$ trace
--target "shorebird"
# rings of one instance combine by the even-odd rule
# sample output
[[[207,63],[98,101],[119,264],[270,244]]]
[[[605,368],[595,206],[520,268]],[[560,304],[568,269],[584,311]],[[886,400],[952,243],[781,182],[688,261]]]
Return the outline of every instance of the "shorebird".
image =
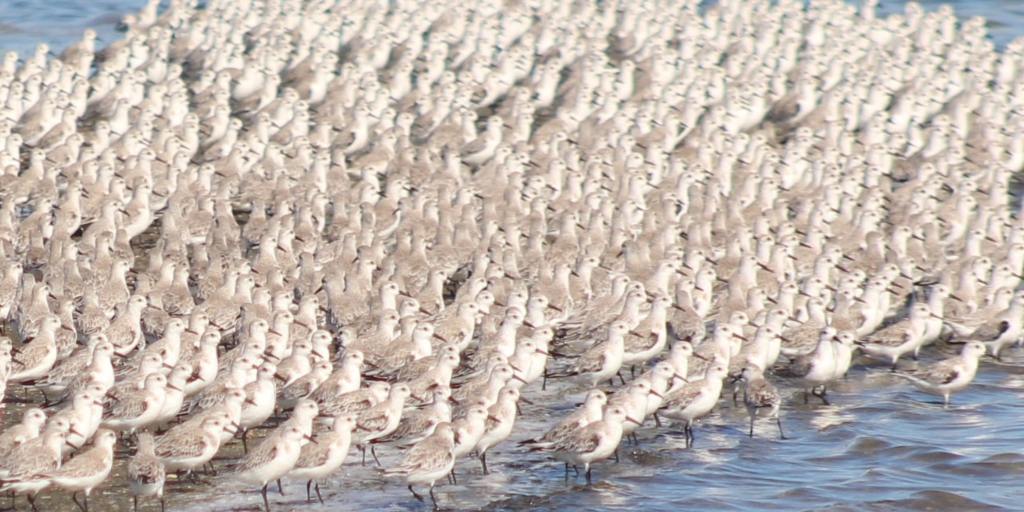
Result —
[[[830,327],[825,327],[819,334],[818,343],[814,351],[809,354],[796,356],[780,371],[776,371],[777,375],[796,379],[800,387],[804,389],[805,404],[808,401],[808,392],[821,399],[823,403],[828,404],[825,394],[825,388],[827,384],[836,378],[837,356],[836,344],[837,331]],[[821,387],[820,394],[816,388]]]
[[[429,485],[429,494],[436,509],[438,508],[437,501],[433,491],[435,483],[439,480],[448,476],[454,468],[455,458],[453,452],[455,443],[453,426],[449,423],[439,423],[431,435],[414,445],[403,457],[400,463],[396,467],[383,470],[386,475],[404,476],[409,490],[417,500],[424,502],[423,497],[415,492],[413,485]]]
[[[260,485],[264,508],[268,512],[270,507],[267,495],[268,483],[277,480],[284,476],[294,468],[300,456],[302,443],[313,439],[307,434],[303,433],[301,429],[293,425],[285,429],[280,435],[269,437],[262,443],[249,452],[236,463],[232,465],[228,474],[231,478],[247,483]]]
[[[973,380],[978,369],[979,359],[985,355],[987,348],[981,341],[970,341],[964,345],[959,354],[922,368],[898,371],[896,375],[906,379],[921,391],[942,397],[944,405],[948,406],[950,395],[967,387]]]
[[[594,346],[582,355],[566,370],[556,373],[549,373],[548,378],[571,377],[576,381],[590,387],[618,375],[622,365],[624,354],[624,341],[631,328],[624,322],[614,322],[607,328],[608,336],[605,342]]]
[[[519,442],[519,446],[528,445],[542,447],[549,447],[587,425],[601,419],[604,407],[607,403],[607,395],[601,390],[595,389],[588,392],[580,408],[571,413],[538,437]]]
[[[486,459],[487,450],[505,440],[511,433],[518,410],[518,402],[520,395],[518,388],[506,386],[500,390],[497,401],[488,408],[488,416],[484,426],[484,431],[474,450],[479,454],[484,474],[488,474]]]
[[[49,423],[41,436],[28,442],[22,443],[9,453],[0,470],[0,489],[18,494],[26,494],[33,511],[37,511],[34,497],[50,483],[46,480],[36,476],[59,469],[61,465],[61,454],[70,425],[66,421],[58,420]]]
[[[703,379],[692,381],[671,392],[666,396],[660,412],[662,416],[672,419],[676,419],[684,422],[684,432],[686,436],[687,446],[691,445],[695,439],[692,426],[693,422],[708,414],[717,403],[722,391],[723,381],[728,374],[728,367],[725,362],[718,360],[712,362],[706,371]]]
[[[737,379],[744,381],[744,404],[750,417],[750,427],[749,436],[753,437],[754,422],[761,409],[768,409],[767,418],[775,417],[779,430],[780,438],[785,439],[779,416],[779,408],[781,404],[781,398],[776,388],[764,379],[762,370],[755,365],[746,365]]]
[[[161,503],[161,512],[164,510],[164,500],[163,493],[166,474],[164,465],[155,455],[155,442],[151,433],[141,431],[137,436],[137,444],[136,453],[127,467],[125,476],[130,490],[133,496],[133,510],[138,511],[138,498],[156,495]]]
[[[186,423],[176,426],[157,438],[154,447],[154,453],[157,459],[163,463],[167,471],[184,471],[189,472],[208,463],[220,448],[222,432],[232,428],[225,412],[207,417],[198,425],[198,429]]]
[[[591,464],[608,458],[616,451],[622,437],[623,423],[628,421],[638,425],[640,421],[628,416],[626,410],[618,405],[607,408],[601,419],[587,425],[575,432],[545,448],[533,448],[552,451],[555,458],[575,467],[579,465],[584,465],[584,473],[587,483],[591,483]],[[565,472],[568,478],[568,465]]]
[[[880,359],[889,359],[894,370],[900,357],[905,354],[914,352],[919,346],[926,327],[926,322],[932,315],[927,305],[922,302],[912,305],[909,318],[886,327],[870,335],[857,343],[861,350],[867,355]]]
[[[316,442],[307,444],[303,446],[294,468],[288,474],[289,478],[306,479],[307,502],[311,501],[310,490],[310,485],[314,483],[314,488],[320,503],[324,503],[319,487],[319,481],[324,479],[339,469],[348,455],[351,441],[352,430],[356,427],[356,417],[351,415],[345,415],[334,418],[330,431],[319,434],[315,437]]]
[[[88,512],[88,498],[92,490],[106,480],[113,466],[114,460],[114,446],[117,441],[117,435],[113,430],[102,429],[96,432],[93,441],[94,447],[79,454],[54,471],[37,475],[52,484],[72,492],[72,499],[83,512]],[[77,500],[77,495],[80,491],[84,493],[84,497],[81,503]]]

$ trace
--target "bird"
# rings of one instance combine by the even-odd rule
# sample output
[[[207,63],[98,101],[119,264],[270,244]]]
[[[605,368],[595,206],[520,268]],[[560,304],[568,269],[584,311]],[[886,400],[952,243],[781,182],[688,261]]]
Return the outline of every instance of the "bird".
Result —
[[[319,487],[319,481],[324,479],[340,468],[348,454],[351,441],[352,430],[356,427],[356,417],[352,415],[343,415],[334,418],[331,426],[331,430],[317,435],[315,443],[310,443],[303,446],[298,459],[293,469],[288,474],[289,478],[306,479],[307,501],[311,501],[310,496],[310,483],[314,484],[316,494],[320,503],[324,503]]]
[[[127,467],[125,475],[130,490],[133,496],[133,510],[138,510],[138,497],[157,496],[161,503],[161,512],[164,510],[164,499],[163,495],[166,472],[163,464],[157,457],[155,453],[155,443],[153,435],[148,432],[140,432],[137,436],[137,444],[136,453]]]
[[[65,490],[72,491],[72,499],[83,512],[88,512],[88,497],[93,489],[104,482],[110,474],[114,461],[114,446],[118,440],[115,432],[108,429],[100,429],[95,434],[93,440],[93,447],[79,454],[54,471],[42,473],[37,476]],[[84,492],[83,500],[80,504],[77,498],[77,492]]]
[[[750,418],[750,425],[749,436],[753,437],[755,419],[762,409],[766,409],[768,418],[774,417],[779,429],[780,438],[785,439],[779,415],[779,410],[781,403],[781,398],[776,388],[764,379],[762,370],[756,365],[747,364],[742,370],[737,380],[743,380],[745,384],[744,389],[744,404]]]
[[[294,425],[284,430],[281,435],[270,437],[249,452],[229,468],[227,477],[246,483],[260,485],[264,508],[268,512],[270,507],[267,495],[267,487],[269,483],[281,478],[294,468],[299,458],[303,442],[313,440],[310,436]]]
[[[948,406],[951,394],[967,387],[973,380],[977,372],[980,358],[986,354],[987,348],[982,342],[974,340],[964,344],[959,354],[954,356],[920,368],[897,371],[896,375],[907,380],[921,391],[942,397],[944,405]]]
[[[409,490],[418,501],[423,502],[424,498],[413,490],[415,485],[429,485],[429,494],[436,510],[438,508],[437,501],[433,491],[435,483],[439,480],[448,476],[454,467],[455,457],[453,453],[455,442],[453,429],[451,423],[443,422],[436,426],[432,434],[414,445],[404,454],[397,466],[383,470],[385,475],[404,477]]]
[[[623,431],[623,423],[627,421],[639,425],[640,421],[628,416],[625,408],[618,406],[612,406],[607,408],[601,419],[585,426],[547,447],[542,448],[537,447],[532,450],[544,450],[553,452],[554,457],[566,463],[566,475],[568,475],[568,465],[575,467],[579,465],[584,465],[584,473],[587,483],[591,483],[591,464],[608,458],[616,451],[621,440]]]

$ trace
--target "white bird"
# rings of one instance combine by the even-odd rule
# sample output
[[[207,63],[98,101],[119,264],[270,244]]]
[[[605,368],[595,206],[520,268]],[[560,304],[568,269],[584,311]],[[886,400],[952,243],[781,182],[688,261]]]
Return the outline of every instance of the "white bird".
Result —
[[[986,354],[987,347],[980,341],[969,341],[964,345],[959,354],[927,366],[911,370],[903,370],[896,372],[897,376],[904,378],[920,390],[926,393],[943,397],[944,405],[948,405],[950,395],[967,387],[973,380],[977,372],[980,358]]]

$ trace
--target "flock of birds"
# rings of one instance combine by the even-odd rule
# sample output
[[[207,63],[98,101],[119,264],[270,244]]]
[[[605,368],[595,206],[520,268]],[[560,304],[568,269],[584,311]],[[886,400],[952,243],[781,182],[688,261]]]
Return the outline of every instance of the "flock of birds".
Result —
[[[92,31],[54,58],[45,44],[23,59],[9,51],[0,64],[0,313],[11,336],[0,343],[0,388],[23,414],[0,434],[0,490],[26,496],[34,510],[37,492],[59,486],[86,512],[90,492],[106,482],[121,448],[135,449],[125,472],[134,498],[162,497],[167,474],[186,482],[233,442],[246,451],[215,477],[259,486],[268,511],[267,487],[286,478],[306,482],[307,498],[347,461],[351,446],[376,460],[378,446],[400,449],[401,460],[382,475],[403,478],[412,493],[456,477],[455,464],[474,453],[488,474],[487,455],[510,438],[586,474],[644,425],[678,421],[691,442],[696,424],[730,392],[749,412],[751,438],[757,417],[772,418],[784,438],[780,412],[790,388],[827,402],[826,390],[855,364],[882,364],[944,402],[971,382],[984,355],[996,357],[1021,340],[1024,323],[1024,221],[1008,184],[1024,163],[1024,39],[996,52],[980,17],[959,21],[948,6],[927,14],[912,1],[903,13],[876,19],[872,0],[856,8],[837,0],[724,1],[706,8],[697,0],[590,1],[238,0],[172,0],[161,13],[153,0],[125,19],[126,36],[99,50]],[[540,437],[514,436],[521,402],[545,412],[561,378],[586,400]],[[936,343],[960,352],[929,363],[899,363]]]

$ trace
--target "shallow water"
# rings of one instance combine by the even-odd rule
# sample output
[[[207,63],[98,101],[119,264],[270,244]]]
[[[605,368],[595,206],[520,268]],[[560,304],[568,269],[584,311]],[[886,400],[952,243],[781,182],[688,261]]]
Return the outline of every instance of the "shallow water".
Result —
[[[466,459],[458,463],[459,485],[440,485],[436,493],[443,508],[512,510],[525,509],[555,510],[573,506],[589,510],[765,509],[912,510],[949,509],[1019,509],[1024,490],[1019,484],[1024,472],[1024,454],[1020,453],[1021,417],[1024,412],[1024,351],[1011,349],[1004,363],[983,362],[977,381],[947,407],[896,378],[883,368],[863,360],[830,393],[831,406],[814,399],[806,405],[800,392],[780,384],[788,397],[783,408],[783,426],[788,439],[781,441],[772,421],[758,423],[754,439],[746,437],[746,412],[723,399],[718,409],[696,427],[696,444],[686,449],[680,428],[646,426],[638,432],[640,446],[623,445],[621,463],[601,463],[594,468],[594,484],[586,486],[583,477],[564,479],[562,465],[541,454],[515,447],[515,441],[534,437],[568,411],[566,404],[578,401],[583,392],[559,383],[542,392],[536,384],[525,390],[523,396],[537,405],[524,405],[512,438],[490,452],[491,475],[482,476],[478,460]],[[65,0],[49,2],[0,0],[0,49],[30,52],[37,42],[46,41],[57,50],[77,38],[85,27],[96,27],[105,42],[118,37],[115,27],[122,14],[140,7],[141,0]],[[362,468],[354,449],[347,467],[321,488],[331,510],[381,509],[426,510],[400,483],[386,480],[372,463]],[[167,484],[167,509],[193,511],[254,510],[262,503],[258,492],[219,477],[203,477],[204,483]],[[952,1],[960,16],[988,16],[991,37],[999,46],[1024,33],[1024,5],[1016,0]],[[131,510],[131,501],[123,481],[123,457],[108,482],[91,495],[92,510]],[[270,494],[275,510],[306,509],[303,483],[285,482],[287,495]],[[37,502],[43,510],[74,510],[67,494],[48,491]],[[219,470],[241,453],[239,444],[224,449],[215,463]],[[400,454],[384,447],[379,454],[384,467],[395,464]],[[24,405],[9,404],[4,423],[17,420]],[[937,359],[949,347],[934,347],[923,353],[923,360]],[[882,1],[882,14],[902,9],[903,2]],[[925,0],[921,3],[930,10],[942,2]],[[143,509],[156,511],[156,503],[148,500]]]
[[[457,466],[459,485],[439,484],[436,494],[444,509],[556,510],[574,506],[589,510],[678,509],[748,510],[753,509],[925,510],[944,509],[979,510],[1017,509],[1024,491],[1017,483],[1024,475],[1024,455],[1019,452],[1020,423],[1024,400],[1024,352],[1011,349],[1004,363],[984,362],[975,383],[944,408],[938,398],[924,395],[869,360],[860,360],[846,379],[829,391],[830,406],[814,398],[805,405],[802,392],[778,382],[786,397],[782,418],[787,440],[780,440],[775,423],[764,419],[756,424],[754,439],[748,438],[746,410],[732,406],[728,389],[717,410],[696,426],[696,444],[686,449],[681,429],[667,424],[659,428],[649,421],[638,433],[640,446],[622,444],[620,461],[595,464],[592,486],[581,477],[564,478],[563,465],[540,453],[532,453],[515,446],[516,441],[534,437],[567,412],[567,405],[582,400],[582,391],[557,382],[544,391],[535,383],[522,395],[536,405],[525,405],[511,438],[488,453],[491,475],[483,476],[477,459],[462,459]],[[344,469],[320,488],[330,510],[428,510],[409,494],[401,482],[385,479],[371,459],[363,467],[354,449]],[[254,510],[262,504],[258,491],[217,476],[202,476],[202,483],[167,483],[167,504],[170,510],[203,511]],[[95,510],[130,510],[132,505],[121,475],[127,459],[121,459],[109,481],[90,500]],[[285,496],[270,493],[274,510],[305,509],[304,482],[285,481]],[[36,503],[62,509],[73,506],[67,494],[48,491]],[[237,442],[223,449],[214,463],[220,470],[242,453]],[[383,447],[377,451],[384,468],[396,464],[401,453]],[[937,358],[950,347],[931,347],[921,362]],[[23,406],[11,404],[6,421],[16,420]],[[155,510],[156,502],[145,505],[145,510]]]

